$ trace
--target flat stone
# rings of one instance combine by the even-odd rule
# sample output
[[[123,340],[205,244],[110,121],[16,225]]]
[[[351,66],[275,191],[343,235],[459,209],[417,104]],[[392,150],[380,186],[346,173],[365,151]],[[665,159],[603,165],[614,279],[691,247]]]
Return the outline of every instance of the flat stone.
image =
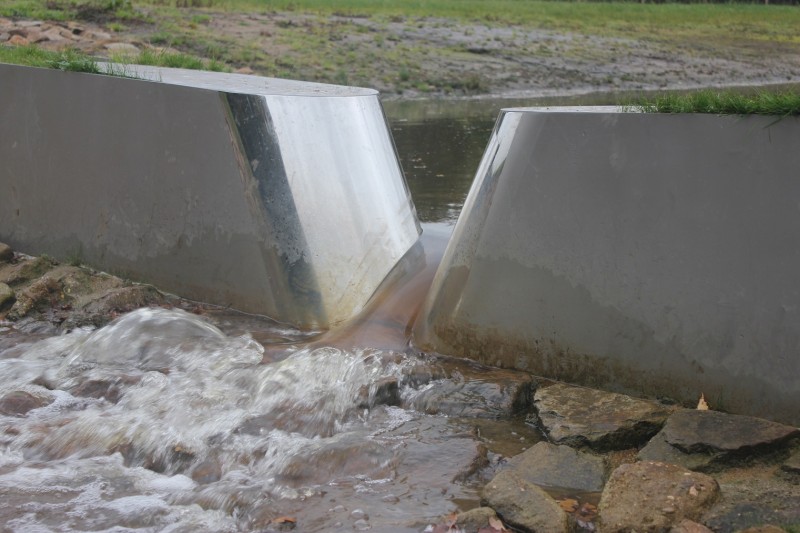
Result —
[[[13,290],[7,284],[0,282],[0,310],[1,310],[12,305],[15,299],[15,294]]]
[[[688,519],[684,519],[679,523],[675,526],[670,529],[670,533],[712,533],[712,530],[701,524]]]
[[[539,442],[524,452],[510,459],[506,466],[521,478],[530,483],[543,487],[556,487],[585,492],[597,492],[602,490],[605,480],[605,464],[602,458],[587,453],[581,452],[567,446],[554,445],[547,442]]]
[[[0,32],[0,42],[5,42],[9,40],[11,36],[9,33],[5,32]]]
[[[685,453],[720,452],[738,452],[777,445],[800,435],[800,429],[753,417],[723,413],[715,411],[681,410],[674,413],[667,421],[663,429],[663,435],[666,442]]]
[[[499,473],[484,487],[483,498],[489,507],[493,508],[503,520],[513,526],[527,531],[544,532],[568,532],[568,520],[567,515],[554,499],[537,486],[523,479],[511,470],[504,470]]]
[[[653,437],[644,448],[642,448],[636,456],[640,460],[658,461],[678,465],[691,470],[705,472],[716,470],[716,462],[721,454],[717,453],[705,453],[687,454],[671,445],[666,441],[662,431]]]
[[[659,431],[673,409],[654,401],[638,399],[624,395],[558,383],[537,390],[534,397],[537,420],[552,442],[576,447],[586,445],[594,449],[603,451],[631,448],[644,443]]]
[[[452,416],[471,418],[505,418],[530,409],[533,393],[536,383],[532,376],[524,372],[471,366],[466,364],[447,369],[448,378],[442,379],[438,382],[426,387],[418,393],[410,395],[404,406],[429,414],[441,414]]]
[[[602,494],[599,506],[600,529],[603,533],[630,531],[661,531],[666,530],[686,519],[697,521],[719,496],[719,486],[714,479],[704,474],[693,472],[676,465],[650,461],[643,461],[632,464],[623,464],[612,473]]]

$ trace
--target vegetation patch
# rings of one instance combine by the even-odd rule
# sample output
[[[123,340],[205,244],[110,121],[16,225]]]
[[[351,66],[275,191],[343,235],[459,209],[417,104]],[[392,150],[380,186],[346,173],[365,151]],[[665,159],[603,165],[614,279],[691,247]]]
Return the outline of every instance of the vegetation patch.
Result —
[[[752,93],[746,93],[730,90],[704,90],[687,94],[666,93],[655,97],[640,100],[632,105],[634,109],[646,112],[659,113],[695,113],[718,114],[736,114],[740,115],[755,114],[785,116],[800,116],[800,90],[792,89],[791,90],[773,91],[760,90]]]
[[[67,49],[60,51],[48,51],[32,45],[26,46],[0,46],[0,62],[36,67],[51,68],[67,71],[95,73],[96,74],[102,73],[96,60],[92,57],[72,49]]]

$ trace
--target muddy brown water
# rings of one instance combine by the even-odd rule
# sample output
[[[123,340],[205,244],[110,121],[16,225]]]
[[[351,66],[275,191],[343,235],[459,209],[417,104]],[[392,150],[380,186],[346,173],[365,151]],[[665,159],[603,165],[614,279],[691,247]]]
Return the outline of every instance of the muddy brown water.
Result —
[[[255,317],[217,310],[200,317],[177,310],[141,308],[99,329],[80,329],[49,338],[17,331],[13,323],[0,323],[0,335],[15,341],[0,344],[0,397],[10,398],[0,418],[0,519],[5,531],[268,531],[296,525],[296,531],[421,531],[450,513],[479,506],[481,488],[505,457],[516,455],[543,437],[520,418],[462,418],[432,413],[416,401],[429,390],[462,379],[480,380],[480,372],[454,361],[420,353],[411,346],[411,328],[468,190],[499,106],[482,102],[478,111],[457,111],[432,104],[389,107],[388,116],[424,229],[423,237],[388,278],[362,314],[330,333],[304,332]]]

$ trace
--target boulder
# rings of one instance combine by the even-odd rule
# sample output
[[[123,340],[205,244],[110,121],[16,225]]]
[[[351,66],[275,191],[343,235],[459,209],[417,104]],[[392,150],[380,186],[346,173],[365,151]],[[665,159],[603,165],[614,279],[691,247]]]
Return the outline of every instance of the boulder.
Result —
[[[639,399],[619,394],[557,383],[546,387],[539,388],[534,395],[537,422],[548,435],[551,442],[577,447],[585,445],[599,451],[626,449],[637,446],[645,442],[659,431],[674,408],[653,401]]]
[[[712,471],[733,463],[751,460],[772,452],[800,436],[800,429],[754,417],[735,415],[713,411],[689,410],[680,410],[671,415],[660,432],[639,453],[639,459],[664,461],[676,464],[698,471]]]
[[[599,506],[600,529],[605,533],[629,531],[664,531],[686,519],[696,521],[718,498],[720,490],[716,481],[707,475],[691,471],[676,465],[651,461],[643,461],[637,463],[620,465],[611,475],[602,494]]]
[[[497,519],[496,511],[488,507],[478,507],[465,512],[459,513],[456,517],[455,526],[465,533],[475,533],[482,529],[490,527],[490,519]]]
[[[712,530],[701,524],[688,519],[684,519],[679,523],[675,526],[670,529],[670,533],[712,533]]]
[[[575,450],[567,446],[554,445],[546,442],[540,442],[524,452],[510,459],[507,464],[507,468],[526,481],[541,487],[557,487],[582,492],[600,492],[603,488],[605,477],[605,466],[603,458]]]
[[[559,533],[568,531],[568,520],[567,515],[553,498],[537,486],[525,480],[509,469],[499,472],[483,489],[483,499],[487,505],[496,511],[503,520],[516,528],[537,533]]]

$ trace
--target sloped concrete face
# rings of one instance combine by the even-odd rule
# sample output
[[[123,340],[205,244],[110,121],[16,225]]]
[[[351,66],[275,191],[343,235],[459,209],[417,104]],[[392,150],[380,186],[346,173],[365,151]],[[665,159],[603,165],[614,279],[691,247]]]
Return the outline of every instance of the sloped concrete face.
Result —
[[[651,397],[666,396],[694,406],[702,391],[713,408],[800,424],[800,221],[800,120],[792,118],[624,113],[615,108],[553,109],[510,109],[501,114],[417,325],[414,337],[423,348],[575,383]]]
[[[305,328],[327,328],[348,318],[364,305],[383,278],[419,237],[419,225],[375,91],[247,76],[144,67],[126,67],[126,73],[143,79],[129,79],[6,65],[0,67],[0,239],[21,251],[79,261],[186,297],[261,314]]]

